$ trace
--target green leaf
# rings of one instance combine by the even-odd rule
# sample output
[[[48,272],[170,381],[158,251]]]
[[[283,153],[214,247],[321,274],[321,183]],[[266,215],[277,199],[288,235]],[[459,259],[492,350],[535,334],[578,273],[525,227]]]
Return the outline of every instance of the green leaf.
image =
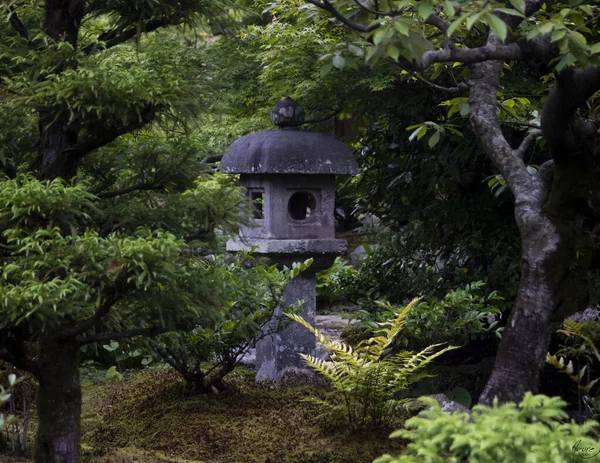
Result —
[[[445,0],[443,3],[443,9],[445,14],[450,18],[454,17],[455,13],[455,10],[454,6],[450,0]]]
[[[394,29],[400,33],[401,35],[408,36],[410,31],[409,25],[406,21],[401,18],[399,18],[394,20],[393,25]]]
[[[507,31],[507,27],[504,21],[499,18],[493,14],[489,14],[487,17],[487,21],[490,28],[502,41],[506,41]]]
[[[468,14],[467,13],[463,13],[455,20],[451,23],[447,31],[447,35],[450,36],[454,33],[457,28],[461,25],[468,16]]]
[[[437,131],[429,138],[428,142],[428,146],[431,148],[432,148],[439,142],[440,138],[440,133],[441,132]]]
[[[525,0],[510,0],[511,5],[518,11],[523,14],[525,14],[526,9],[526,5]]]
[[[495,8],[494,12],[495,11],[500,12],[505,14],[519,17],[523,18],[524,16],[523,14],[518,11],[514,9],[506,8]]]
[[[599,54],[600,52],[600,42],[591,46],[590,50],[590,54],[594,55],[595,54]]]
[[[380,28],[374,33],[373,38],[373,44],[377,46],[381,44],[386,37],[387,33],[387,29],[383,28]]]
[[[481,16],[488,12],[485,11],[481,11],[470,15],[467,20],[466,25],[468,30],[472,30],[471,29],[475,23],[479,20]]]
[[[433,4],[432,0],[421,0],[421,1],[418,7],[418,13],[420,17],[424,20],[426,20],[431,14],[433,10]]]
[[[114,351],[119,347],[119,343],[115,341],[114,341],[107,345],[103,345],[103,348],[110,352]]]
[[[341,70],[342,69],[344,68],[346,59],[339,54],[337,54],[333,57],[332,62],[333,66]]]
[[[348,50],[355,56],[360,57],[364,55],[364,52],[362,48],[352,44],[351,43],[348,47]]]
[[[583,49],[585,49],[587,45],[587,42],[585,36],[584,36],[580,33],[576,31],[569,31],[569,40],[575,45]]]
[[[464,117],[465,117],[471,113],[470,104],[467,102],[463,102],[460,107],[460,115]]]
[[[320,71],[320,77],[324,77],[328,74],[330,73],[333,68],[333,64],[331,61],[321,66]]]
[[[397,61],[400,55],[400,49],[397,47],[393,45],[391,45],[387,47],[387,52],[388,56],[392,58],[393,60]]]
[[[564,38],[567,32],[567,28],[562,28],[560,29],[554,29],[551,36],[551,42],[555,42],[560,40]]]

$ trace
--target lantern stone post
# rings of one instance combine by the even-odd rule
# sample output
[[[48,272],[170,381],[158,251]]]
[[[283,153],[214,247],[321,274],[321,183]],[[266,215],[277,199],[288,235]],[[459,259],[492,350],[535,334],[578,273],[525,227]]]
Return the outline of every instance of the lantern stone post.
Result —
[[[297,129],[304,121],[304,110],[289,97],[274,107],[270,118],[279,129],[249,134],[235,141],[223,157],[220,166],[222,173],[240,174],[240,183],[255,206],[252,226],[240,226],[240,235],[227,241],[227,251],[253,250],[260,256],[267,257],[282,266],[310,258],[314,259],[312,266],[289,283],[283,295],[285,306],[303,302],[300,314],[314,326],[316,318],[316,272],[330,266],[336,257],[346,251],[347,241],[335,238],[335,174],[357,174],[357,164],[353,155],[344,144],[327,135]],[[292,325],[260,341],[257,346],[257,381],[267,379],[278,381],[289,373],[308,373],[298,354],[315,354],[315,337],[300,325]],[[281,316],[278,310],[274,316]]]

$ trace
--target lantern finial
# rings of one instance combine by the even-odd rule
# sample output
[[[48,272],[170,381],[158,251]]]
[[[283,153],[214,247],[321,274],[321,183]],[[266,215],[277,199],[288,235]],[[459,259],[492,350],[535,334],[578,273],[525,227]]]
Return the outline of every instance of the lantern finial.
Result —
[[[293,127],[298,126],[304,123],[305,117],[303,108],[290,97],[287,97],[283,100],[275,105],[271,113],[271,119],[274,124],[279,127]]]

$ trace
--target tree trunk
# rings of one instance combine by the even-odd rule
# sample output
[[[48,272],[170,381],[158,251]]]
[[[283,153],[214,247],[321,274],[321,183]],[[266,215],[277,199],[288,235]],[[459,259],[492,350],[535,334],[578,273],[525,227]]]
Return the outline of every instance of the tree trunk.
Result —
[[[78,344],[72,341],[60,343],[53,339],[44,339],[40,344],[39,373],[37,378],[39,382],[38,401],[38,418],[39,424],[36,442],[35,463],[80,463],[80,435],[81,391],[78,365]]]
[[[543,212],[530,204],[521,204],[517,201],[515,214],[520,229],[522,242],[521,257],[521,279],[518,294],[503,334],[492,373],[479,400],[482,404],[491,405],[496,397],[500,403],[510,401],[519,402],[527,391],[538,392],[540,371],[545,361],[551,333],[552,322],[564,309],[565,304],[563,292],[565,284],[570,284],[572,270],[577,264],[575,256],[575,235],[566,220],[559,223],[549,218],[547,204]]]

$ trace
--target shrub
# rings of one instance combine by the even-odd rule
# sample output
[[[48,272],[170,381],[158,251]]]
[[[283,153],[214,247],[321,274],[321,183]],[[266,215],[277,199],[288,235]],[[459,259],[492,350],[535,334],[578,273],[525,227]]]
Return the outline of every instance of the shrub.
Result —
[[[317,297],[331,303],[337,300],[343,300],[348,298],[349,291],[345,282],[353,280],[357,272],[352,266],[348,264],[340,257],[337,256],[332,266],[317,273],[316,278],[316,283]]]
[[[414,306],[406,318],[406,329],[400,332],[394,343],[402,348],[416,348],[430,344],[447,342],[453,344],[464,344],[470,340],[491,335],[500,338],[502,329],[500,325],[500,315],[504,305],[504,299],[494,291],[484,296],[482,289],[485,285],[482,281],[466,284],[463,288],[451,289],[443,298],[429,297]],[[361,317],[366,328],[377,328],[377,321],[388,319],[399,310],[396,305],[384,300],[374,301],[374,305],[378,307],[378,311],[367,312],[363,310],[357,312],[357,316]]]
[[[417,341],[417,345],[423,345],[436,342],[448,342],[458,344],[463,344],[472,339],[488,335],[492,335],[500,338],[502,329],[499,325],[499,316],[504,305],[504,300],[495,290],[485,295],[482,290],[486,283],[478,281],[466,285],[462,288],[452,289],[442,298],[431,297],[426,299],[415,307],[408,316],[406,324],[405,336],[401,338],[405,346],[411,345],[411,341]]]
[[[214,279],[226,287],[225,293],[230,295],[230,300],[221,308],[216,316],[200,322],[194,330],[188,333],[166,333],[150,344],[159,356],[176,370],[186,382],[188,393],[203,393],[218,392],[224,388],[223,378],[232,371],[242,358],[257,341],[283,328],[286,317],[274,317],[275,310],[281,307],[283,291],[290,280],[309,267],[313,260],[294,264],[279,271],[275,265],[267,266],[257,264],[248,253],[237,254],[233,261],[228,261],[226,257],[215,258],[213,262]]]
[[[592,438],[593,429],[599,425],[594,422],[587,422],[581,425],[560,422],[568,417],[562,409],[566,403],[560,399],[527,393],[520,404],[508,403],[491,407],[477,405],[473,409],[472,417],[465,413],[448,414],[442,411],[436,400],[432,398],[421,398],[431,408],[406,421],[406,428],[393,433],[390,437],[403,437],[411,440],[405,452],[397,457],[385,455],[376,459],[374,463],[433,463],[456,462],[483,463],[535,463],[600,462],[598,442]]]
[[[291,314],[287,315],[311,331],[328,352],[330,360],[324,360],[305,354],[300,354],[305,362],[323,376],[332,382],[342,399],[341,404],[319,401],[325,406],[333,411],[343,411],[347,419],[350,429],[354,431],[367,427],[374,427],[389,424],[396,413],[409,399],[396,399],[397,394],[407,389],[409,385],[431,375],[424,373],[423,368],[434,359],[454,347],[447,347],[440,350],[438,344],[430,346],[417,353],[411,352],[390,353],[390,348],[394,339],[403,328],[408,313],[419,300],[415,299],[388,321],[380,324],[376,336],[362,342],[355,348],[344,343],[325,336],[298,315]]]

